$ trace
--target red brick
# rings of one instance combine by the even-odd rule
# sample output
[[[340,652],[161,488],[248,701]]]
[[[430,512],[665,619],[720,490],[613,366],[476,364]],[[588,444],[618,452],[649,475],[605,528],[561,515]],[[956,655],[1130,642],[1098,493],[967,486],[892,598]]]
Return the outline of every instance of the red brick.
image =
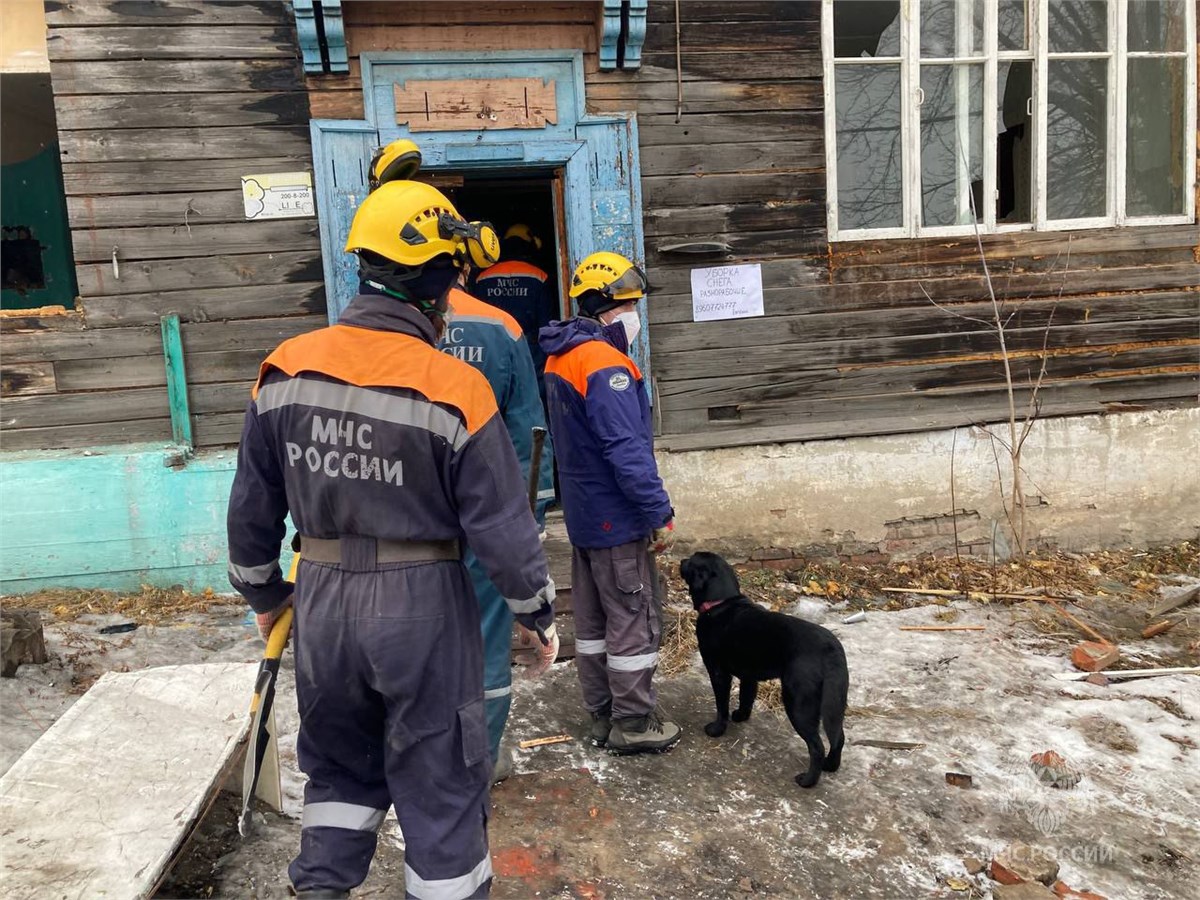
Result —
[[[1052,890],[1056,895],[1064,900],[1108,900],[1104,896],[1091,892],[1074,890],[1058,879],[1052,886]]]
[[[1086,641],[1079,644],[1072,650],[1071,657],[1072,664],[1079,670],[1089,672],[1098,672],[1109,667],[1118,661],[1120,657],[1119,649],[1115,645],[1091,641]]]
[[[791,558],[785,559],[770,559],[762,561],[762,567],[778,571],[787,571],[799,568],[801,565],[801,561]]]

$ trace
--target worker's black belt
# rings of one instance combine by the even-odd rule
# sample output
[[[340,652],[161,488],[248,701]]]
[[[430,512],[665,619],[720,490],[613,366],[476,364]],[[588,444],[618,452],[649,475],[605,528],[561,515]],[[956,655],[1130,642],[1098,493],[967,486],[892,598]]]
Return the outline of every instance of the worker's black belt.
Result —
[[[458,540],[430,541],[399,541],[352,535],[345,535],[337,539],[322,539],[302,536],[300,552],[303,559],[320,563],[335,564],[348,571],[371,571],[380,565],[399,563],[422,563],[459,560],[463,556]]]

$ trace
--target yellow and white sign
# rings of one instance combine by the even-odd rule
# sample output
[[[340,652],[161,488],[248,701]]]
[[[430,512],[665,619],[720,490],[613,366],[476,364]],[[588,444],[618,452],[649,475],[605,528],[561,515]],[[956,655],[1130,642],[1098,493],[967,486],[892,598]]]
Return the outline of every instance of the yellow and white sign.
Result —
[[[306,217],[315,215],[311,173],[305,172],[294,172],[259,175],[243,175],[241,180],[246,218],[250,220]]]

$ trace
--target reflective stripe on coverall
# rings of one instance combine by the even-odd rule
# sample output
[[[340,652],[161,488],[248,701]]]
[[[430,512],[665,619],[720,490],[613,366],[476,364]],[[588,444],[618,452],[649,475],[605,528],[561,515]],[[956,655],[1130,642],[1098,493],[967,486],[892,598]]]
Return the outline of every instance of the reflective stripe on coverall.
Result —
[[[301,561],[294,598],[300,768],[308,775],[300,852],[288,871],[297,890],[350,890],[365,879],[385,810],[393,804],[406,839],[405,883],[408,896],[444,900],[487,895],[491,876],[486,829],[490,772],[482,694],[482,651],[478,610],[464,566],[458,561],[376,565],[373,541],[468,541],[515,612],[534,612],[544,605],[536,595],[547,583],[547,568],[515,455],[487,383],[477,372],[435,349],[433,325],[410,305],[381,296],[359,296],[347,307],[340,324],[285,341],[264,363],[246,418],[228,516],[231,582],[259,612],[271,609],[292,589],[276,572],[287,512],[303,536],[342,540],[341,564]]]
[[[509,314],[475,298],[465,291],[454,289],[450,296],[453,318],[443,337],[440,349],[478,369],[489,382],[527,482],[532,453],[532,428],[546,425],[532,360],[518,323]],[[480,607],[484,646],[484,692],[491,756],[495,764],[511,705],[511,652],[513,617],[500,592],[472,552],[464,556]],[[546,504],[554,497],[552,445],[547,435],[541,458],[536,521],[543,524]]]

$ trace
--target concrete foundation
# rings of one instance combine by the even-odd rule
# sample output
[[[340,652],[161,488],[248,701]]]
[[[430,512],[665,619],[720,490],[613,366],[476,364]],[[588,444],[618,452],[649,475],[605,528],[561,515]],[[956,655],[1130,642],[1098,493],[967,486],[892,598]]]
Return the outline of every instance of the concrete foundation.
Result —
[[[927,552],[953,553],[956,537],[960,553],[1006,553],[1012,542],[1001,500],[997,464],[1008,486],[1005,450],[979,429],[689,452],[659,454],[661,470],[677,511],[680,543],[783,566],[799,552],[863,563]],[[176,448],[144,445],[91,450],[12,453],[0,456],[0,593],[17,594],[50,587],[96,587],[130,591],[143,584],[227,591],[225,515],[236,459],[234,450],[201,453],[185,461]],[[1038,421],[1024,448],[1028,544],[1078,550],[1147,544],[1197,538],[1200,524],[1200,409],[1186,409]],[[951,458],[955,490],[951,501]]]
[[[1006,501],[1012,474],[1006,448],[988,433],[1007,441],[1006,426],[899,435],[660,454],[660,469],[677,511],[679,540],[765,561],[789,557],[795,551],[867,561],[881,555],[899,557],[930,551],[953,553],[956,528],[960,553],[990,553],[994,539],[999,555],[1005,555],[1013,540],[1001,499]],[[1200,531],[1200,408],[1042,420],[1035,423],[1022,452],[1027,545],[1085,550],[1195,539]]]

